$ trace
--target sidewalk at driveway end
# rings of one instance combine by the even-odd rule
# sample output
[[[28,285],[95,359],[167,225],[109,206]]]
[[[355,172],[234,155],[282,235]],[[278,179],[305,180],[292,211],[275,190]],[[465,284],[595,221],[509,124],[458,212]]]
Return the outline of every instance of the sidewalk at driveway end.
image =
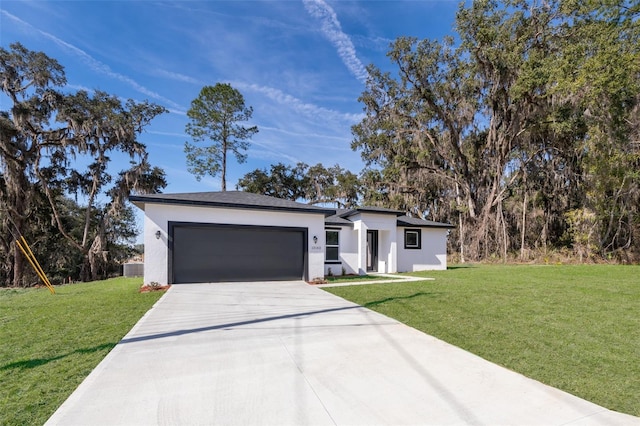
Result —
[[[381,273],[369,273],[370,276],[374,276],[387,277],[384,279],[371,279],[359,281],[356,279],[334,283],[314,284],[313,285],[319,288],[328,287],[334,287],[358,285],[377,284],[383,284],[403,282],[428,281],[433,281],[435,278],[425,277],[416,277],[412,276]]]

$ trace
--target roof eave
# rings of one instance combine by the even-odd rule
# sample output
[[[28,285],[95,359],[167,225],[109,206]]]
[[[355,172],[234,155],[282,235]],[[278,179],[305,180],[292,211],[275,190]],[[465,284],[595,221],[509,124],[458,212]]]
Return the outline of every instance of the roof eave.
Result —
[[[405,212],[399,211],[376,210],[368,209],[360,210],[362,209],[354,209],[340,216],[345,218],[357,215],[358,214],[377,214],[394,215],[397,217],[401,216],[405,214]]]
[[[453,229],[455,228],[455,226],[450,224],[444,223],[431,223],[417,224],[406,222],[404,222],[400,220],[397,221],[397,226],[406,227],[413,227],[430,228]]]
[[[325,221],[325,226],[328,227],[344,227],[353,228],[354,224],[352,223],[339,223],[329,222]]]
[[[129,196],[129,201],[144,210],[145,203],[172,205],[180,205],[204,207],[230,208],[256,210],[277,211],[282,211],[302,213],[322,214],[326,217],[337,214],[335,210],[331,210],[320,208],[313,208],[277,206],[256,205],[210,201],[192,200],[179,200],[163,198],[147,198],[143,196],[134,196]]]

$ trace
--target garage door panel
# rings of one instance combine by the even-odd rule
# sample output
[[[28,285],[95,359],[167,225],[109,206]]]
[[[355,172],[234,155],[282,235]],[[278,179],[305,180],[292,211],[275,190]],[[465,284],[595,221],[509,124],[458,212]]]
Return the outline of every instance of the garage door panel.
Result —
[[[173,226],[173,245],[171,259],[174,283],[229,281],[281,280],[302,279],[304,274],[306,230],[298,228],[244,227],[209,225],[182,224]]]

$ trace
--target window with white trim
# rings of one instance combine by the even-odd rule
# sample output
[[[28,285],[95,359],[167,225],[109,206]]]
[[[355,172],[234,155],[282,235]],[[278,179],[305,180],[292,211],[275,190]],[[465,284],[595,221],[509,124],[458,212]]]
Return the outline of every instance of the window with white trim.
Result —
[[[421,249],[421,229],[405,229],[404,234],[404,249]]]
[[[330,262],[339,262],[339,230],[326,230],[325,255],[325,261]]]

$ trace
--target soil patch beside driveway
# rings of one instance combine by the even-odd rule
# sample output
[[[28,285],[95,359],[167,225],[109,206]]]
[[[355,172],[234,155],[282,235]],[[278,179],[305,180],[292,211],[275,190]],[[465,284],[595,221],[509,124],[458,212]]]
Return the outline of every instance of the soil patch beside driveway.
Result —
[[[47,424],[74,425],[257,424],[284,425],[337,424],[528,425],[639,425],[640,419],[613,412],[505,369],[391,319],[299,281],[174,285],[111,352],[49,420]]]

